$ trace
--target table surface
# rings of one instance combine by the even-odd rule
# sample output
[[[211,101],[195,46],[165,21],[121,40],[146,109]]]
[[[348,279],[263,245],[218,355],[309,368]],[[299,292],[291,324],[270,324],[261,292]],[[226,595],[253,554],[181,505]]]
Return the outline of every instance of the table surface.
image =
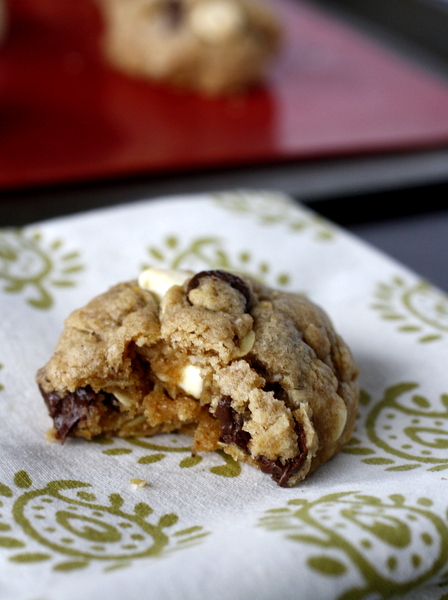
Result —
[[[0,190],[0,227],[19,226],[60,215],[147,198],[214,190],[239,188],[276,189],[288,193],[298,200],[307,203],[315,210],[337,222],[355,234],[413,269],[443,290],[448,291],[448,265],[445,258],[448,254],[448,148],[439,147],[432,150],[401,152],[295,162],[273,165],[173,173],[166,175],[153,175],[31,188]],[[425,50],[424,59],[429,69],[437,70],[441,63],[436,60],[431,64],[431,58]],[[444,77],[448,77],[443,67],[438,72]],[[395,37],[392,44],[399,47],[400,41]],[[402,47],[409,53],[409,44],[403,43]]]
[[[432,212],[374,222],[352,225],[347,228],[358,236],[414,270],[426,279],[444,291],[448,293],[448,263],[446,258],[448,254],[448,210],[440,210]]]
[[[169,181],[136,181],[106,182],[74,187],[57,188],[10,193],[0,201],[0,226],[19,226],[57,216],[143,199],[172,194],[179,194],[247,187],[277,189],[291,193],[293,197],[308,204],[312,209],[344,227],[359,237],[406,265],[443,290],[448,292],[448,210],[446,199],[448,195],[448,185],[443,183],[389,190],[373,191],[367,194],[338,196],[293,193],[296,188],[284,173],[275,173],[255,185],[255,173],[226,172],[222,175],[180,176]]]

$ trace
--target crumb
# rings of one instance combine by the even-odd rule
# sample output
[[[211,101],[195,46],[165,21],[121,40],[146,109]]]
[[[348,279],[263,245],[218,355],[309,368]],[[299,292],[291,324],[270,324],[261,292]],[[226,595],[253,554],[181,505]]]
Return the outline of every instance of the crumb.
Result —
[[[55,427],[51,427],[46,431],[45,436],[46,441],[52,443],[56,441],[59,441],[56,428]]]
[[[130,481],[131,484],[133,489],[136,490],[144,487],[148,485],[147,481],[142,479],[136,478],[131,478]]]

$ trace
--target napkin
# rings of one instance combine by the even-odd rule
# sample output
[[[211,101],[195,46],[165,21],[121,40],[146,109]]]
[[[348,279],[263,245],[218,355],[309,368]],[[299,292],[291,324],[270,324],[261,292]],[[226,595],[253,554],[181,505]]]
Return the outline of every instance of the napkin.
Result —
[[[370,600],[394,598],[442,600],[448,598],[448,379],[448,297],[420,277],[282,194],[266,191],[239,190],[220,193],[174,197],[134,203],[43,222],[20,229],[0,230],[0,405],[1,409],[0,530],[0,599],[77,600],[84,598],[194,600],[277,600]],[[118,282],[133,279],[147,266],[193,269],[218,268],[241,270],[281,289],[302,292],[326,309],[336,328],[350,346],[360,370],[361,404],[353,438],[343,451],[294,488],[279,488],[267,475],[220,452],[191,456],[189,436],[173,434],[137,439],[70,439],[63,445],[46,441],[45,434],[51,423],[34,380],[35,372],[50,358],[67,314]]]

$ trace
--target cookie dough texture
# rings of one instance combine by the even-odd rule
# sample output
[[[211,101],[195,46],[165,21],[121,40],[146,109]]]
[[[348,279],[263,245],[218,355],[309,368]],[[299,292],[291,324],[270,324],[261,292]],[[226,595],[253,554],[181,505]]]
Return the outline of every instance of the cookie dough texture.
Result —
[[[67,436],[80,436],[88,439],[98,435],[139,436],[174,431],[190,433],[193,437],[192,452],[209,451],[220,448],[238,460],[244,461],[269,474],[280,486],[293,486],[340,450],[350,438],[358,405],[357,369],[347,346],[337,334],[325,313],[303,296],[273,290],[248,277],[221,271],[205,271],[197,274],[185,273],[170,286],[165,274],[151,270],[141,275],[140,280],[119,284],[70,315],[52,358],[37,374],[37,380],[54,422],[54,436],[62,440]]]
[[[167,82],[178,87],[189,88],[208,95],[225,95],[242,91],[260,80],[264,73],[268,59],[278,49],[281,29],[275,18],[260,0],[99,0],[104,22],[103,52],[109,64],[129,75]]]

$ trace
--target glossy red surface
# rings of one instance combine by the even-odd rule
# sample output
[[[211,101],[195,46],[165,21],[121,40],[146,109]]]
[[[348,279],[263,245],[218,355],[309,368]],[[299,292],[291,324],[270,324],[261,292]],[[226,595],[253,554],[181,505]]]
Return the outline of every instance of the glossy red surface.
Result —
[[[272,64],[264,85],[241,97],[229,99],[208,99],[116,73],[102,62],[99,47],[102,21],[92,0],[65,2],[58,0],[11,0],[9,35],[0,50],[0,188],[9,188],[139,174],[297,160],[354,154],[434,147],[448,143],[448,84],[399,58],[323,12],[306,4],[284,0],[277,0],[274,4],[285,25],[285,43],[280,55]]]

